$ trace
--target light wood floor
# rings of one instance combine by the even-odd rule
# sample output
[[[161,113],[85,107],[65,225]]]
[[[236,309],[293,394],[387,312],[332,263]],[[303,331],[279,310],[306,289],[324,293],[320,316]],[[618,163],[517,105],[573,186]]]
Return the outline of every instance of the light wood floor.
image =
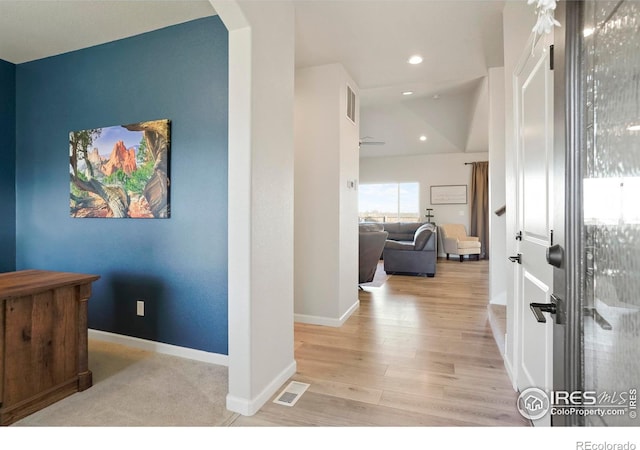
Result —
[[[380,288],[367,288],[359,293],[360,307],[341,328],[295,324],[295,357],[298,369],[293,380],[312,384],[293,408],[268,402],[254,417],[237,417],[231,426],[526,426],[530,424],[519,415],[515,406],[517,397],[511,386],[487,319],[488,287],[488,261],[439,261],[435,278],[410,277],[394,275]]]

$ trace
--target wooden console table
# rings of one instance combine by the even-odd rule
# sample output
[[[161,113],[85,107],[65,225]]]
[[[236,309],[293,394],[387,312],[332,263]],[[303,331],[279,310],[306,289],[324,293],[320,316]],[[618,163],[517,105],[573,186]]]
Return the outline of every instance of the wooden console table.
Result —
[[[92,374],[88,367],[87,332],[87,302],[91,294],[91,284],[100,276],[35,270],[26,270],[0,274],[0,425],[8,425],[73,393],[87,389],[92,386]]]

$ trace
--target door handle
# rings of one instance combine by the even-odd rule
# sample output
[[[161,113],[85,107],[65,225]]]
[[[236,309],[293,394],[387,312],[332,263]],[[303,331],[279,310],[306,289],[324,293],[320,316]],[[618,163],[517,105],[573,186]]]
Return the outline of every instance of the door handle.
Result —
[[[599,313],[595,307],[585,307],[583,310],[585,316],[592,317],[598,326],[604,330],[612,330],[611,324]]]
[[[561,246],[556,244],[549,247],[546,252],[546,259],[549,264],[555,267],[560,268],[562,264],[564,254],[563,250]]]
[[[542,312],[548,312],[551,314],[556,314],[557,308],[555,303],[530,303],[530,307],[538,323],[546,323],[546,319]]]
[[[560,298],[554,294],[551,294],[550,297],[551,303],[530,303],[530,308],[536,319],[540,323],[546,323],[546,319],[542,312],[547,312],[554,315],[558,313],[558,307],[560,302]],[[556,323],[560,324],[562,317],[559,315],[556,319]]]
[[[521,259],[522,259],[522,255],[519,253],[515,256],[511,256],[507,258],[512,262],[517,262],[518,264],[522,264]]]

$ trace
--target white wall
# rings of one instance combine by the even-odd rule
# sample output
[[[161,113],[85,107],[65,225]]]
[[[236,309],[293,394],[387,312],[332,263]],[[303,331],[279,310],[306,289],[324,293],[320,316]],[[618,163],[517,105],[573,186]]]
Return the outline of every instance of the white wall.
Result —
[[[510,255],[516,254],[515,236],[517,232],[515,224],[516,202],[516,154],[516,141],[514,123],[513,73],[522,55],[528,48],[528,40],[536,20],[533,7],[524,2],[506,2],[503,12],[504,48],[505,138],[505,194],[507,211],[506,216],[506,252]],[[517,364],[515,338],[517,332],[516,327],[516,319],[514,315],[514,297],[515,267],[510,263],[505,270],[507,302],[507,334],[505,356],[505,365],[515,388]]]
[[[490,68],[488,77],[489,89],[489,180],[490,188],[489,202],[490,238],[490,258],[489,262],[490,270],[489,274],[490,278],[489,293],[490,303],[506,305],[506,288],[507,284],[505,278],[507,260],[506,247],[506,214],[497,217],[495,211],[506,204],[505,181],[505,129],[504,68]]]
[[[339,300],[339,315],[342,323],[352,313],[359,304],[357,286],[359,269],[358,202],[357,181],[359,177],[359,125],[360,121],[359,104],[359,91],[358,87],[341,66],[341,73],[338,116],[340,132],[339,160],[340,174],[338,185],[340,203],[339,220]],[[356,95],[356,103],[355,107],[356,119],[355,125],[346,115],[347,107],[347,83]]]
[[[227,409],[246,415],[253,415],[269,399],[296,370],[293,351],[293,163],[294,39],[294,9],[290,2],[271,2],[268,9],[256,2],[210,0],[229,31],[229,196],[228,229],[229,386]]]
[[[334,326],[340,326],[358,306],[357,286],[358,276],[357,190],[348,188],[347,180],[358,180],[358,127],[346,117],[346,83],[358,94],[357,86],[339,63],[296,70],[295,94],[295,321]]]
[[[479,152],[486,151],[489,147],[489,122],[490,118],[489,111],[489,84],[488,77],[484,77],[479,84],[475,93],[473,113],[469,127],[469,131],[465,151],[468,152]]]
[[[420,211],[423,221],[427,206],[433,209],[433,220],[436,224],[449,223],[461,223],[469,232],[470,209],[469,196],[467,204],[449,205],[430,205],[430,185],[467,185],[468,195],[471,175],[471,165],[465,165],[466,162],[487,161],[489,156],[487,152],[476,152],[474,153],[447,153],[399,157],[361,158],[360,163],[360,184],[402,182],[420,182]],[[442,257],[442,246],[439,244],[439,252]]]

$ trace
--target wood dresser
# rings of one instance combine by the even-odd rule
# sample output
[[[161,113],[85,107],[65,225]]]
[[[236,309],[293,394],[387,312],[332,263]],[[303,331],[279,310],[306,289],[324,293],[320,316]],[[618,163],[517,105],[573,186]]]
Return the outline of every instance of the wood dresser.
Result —
[[[0,274],[0,425],[8,425],[73,393],[87,389],[92,386],[92,374],[88,367],[87,332],[87,303],[91,293],[91,284],[101,277],[92,275],[34,270],[25,270]]]

